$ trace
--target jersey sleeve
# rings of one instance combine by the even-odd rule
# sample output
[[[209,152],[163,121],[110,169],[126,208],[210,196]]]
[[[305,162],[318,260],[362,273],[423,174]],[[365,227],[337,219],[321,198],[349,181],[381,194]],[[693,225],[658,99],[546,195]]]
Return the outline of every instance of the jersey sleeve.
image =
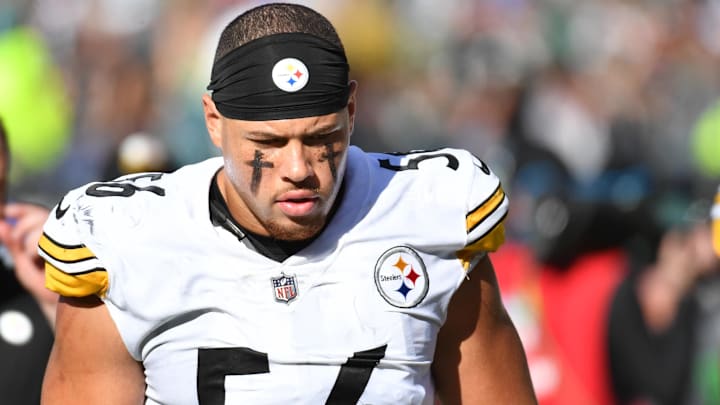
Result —
[[[504,221],[507,215],[509,202],[499,179],[484,162],[474,156],[472,157],[473,171],[467,199],[466,227],[467,237],[465,245],[457,254],[464,263],[466,270],[470,269],[475,262],[483,257],[485,253],[496,251],[502,244],[505,238]]]
[[[45,276],[47,288],[63,296],[80,297],[93,295],[104,296],[108,288],[108,275],[103,265],[93,252],[84,242],[87,227],[92,227],[92,220],[83,217],[84,213],[92,212],[92,207],[81,207],[82,189],[72,191],[63,197],[59,203],[53,208],[43,229],[43,234],[39,242],[38,251],[40,255],[45,261]]]
[[[713,247],[715,251],[716,255],[720,256],[720,188],[718,188],[711,211],[712,229],[712,237]]]

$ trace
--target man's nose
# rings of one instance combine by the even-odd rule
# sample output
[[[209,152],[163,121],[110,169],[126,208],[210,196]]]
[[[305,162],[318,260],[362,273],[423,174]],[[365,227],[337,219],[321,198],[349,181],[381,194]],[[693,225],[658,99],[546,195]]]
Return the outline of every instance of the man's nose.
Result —
[[[313,168],[308,149],[300,142],[290,142],[286,147],[286,151],[283,164],[284,171],[283,175],[290,181],[295,183],[302,182],[313,174]]]

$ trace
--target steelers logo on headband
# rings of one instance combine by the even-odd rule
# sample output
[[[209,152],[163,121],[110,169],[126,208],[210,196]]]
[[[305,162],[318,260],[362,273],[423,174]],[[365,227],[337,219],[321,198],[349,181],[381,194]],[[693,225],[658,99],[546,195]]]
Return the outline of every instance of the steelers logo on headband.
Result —
[[[276,63],[272,70],[272,78],[275,85],[283,91],[292,93],[301,90],[307,84],[310,76],[308,69],[302,61],[294,58],[285,58]]]
[[[256,121],[286,119],[319,116],[336,112],[347,106],[350,94],[349,67],[342,47],[314,35],[302,33],[281,33],[270,35],[253,40],[229,52],[214,63],[210,83],[207,88],[218,110],[223,116],[234,119]]]

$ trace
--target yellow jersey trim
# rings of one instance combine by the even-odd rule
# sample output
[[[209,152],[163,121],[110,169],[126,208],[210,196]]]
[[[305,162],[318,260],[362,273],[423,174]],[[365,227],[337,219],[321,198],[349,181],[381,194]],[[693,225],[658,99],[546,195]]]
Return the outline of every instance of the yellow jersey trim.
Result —
[[[82,297],[89,296],[94,294],[102,297],[106,294],[108,287],[108,276],[105,269],[94,269],[94,270],[75,275],[66,273],[46,261],[45,266],[45,284],[47,288],[61,295],[71,297]]]
[[[44,232],[39,241],[39,247],[49,256],[58,261],[68,263],[73,263],[95,258],[95,256],[90,249],[83,245],[64,245],[56,242],[46,234]]]
[[[469,270],[469,266],[473,258],[480,252],[494,252],[501,246],[505,239],[505,231],[503,223],[499,223],[494,229],[483,237],[462,249],[457,252],[457,256],[461,261],[464,268],[467,272]]]
[[[498,186],[494,193],[486,200],[472,211],[466,215],[466,227],[468,233],[476,227],[501,205],[505,198],[505,194],[501,186]]]

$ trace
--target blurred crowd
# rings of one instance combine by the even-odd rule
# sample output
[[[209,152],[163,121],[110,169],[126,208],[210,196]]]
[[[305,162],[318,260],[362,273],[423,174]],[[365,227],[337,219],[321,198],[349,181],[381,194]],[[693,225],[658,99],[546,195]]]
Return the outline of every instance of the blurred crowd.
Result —
[[[692,243],[667,242],[668,234],[691,239],[695,228],[706,225],[720,174],[720,0],[310,0],[297,2],[312,6],[333,20],[347,49],[352,78],[359,80],[358,120],[352,142],[370,151],[398,151],[449,146],[467,148],[489,164],[502,179],[512,204],[507,227],[508,246],[496,253],[496,267],[508,308],[520,329],[541,403],[611,403],[617,396],[628,403],[684,403],[686,397],[704,403],[720,403],[720,389],[705,394],[681,392],[654,398],[650,388],[636,392],[616,370],[631,370],[611,354],[624,353],[612,338],[628,343],[633,338],[605,325],[630,321],[609,318],[628,302],[643,306],[647,284],[645,276],[670,254]],[[199,98],[209,81],[215,41],[232,14],[263,2],[235,0],[1,0],[0,5],[0,116],[7,127],[11,151],[10,198],[52,205],[69,189],[87,182],[142,170],[167,170],[217,154],[206,135]],[[674,260],[674,264],[698,269],[686,277],[692,285],[715,264],[685,250],[686,261]],[[672,319],[654,330],[652,320],[646,330],[676,333]],[[688,364],[683,370],[690,376],[698,364]],[[686,285],[682,297],[695,289]]]

